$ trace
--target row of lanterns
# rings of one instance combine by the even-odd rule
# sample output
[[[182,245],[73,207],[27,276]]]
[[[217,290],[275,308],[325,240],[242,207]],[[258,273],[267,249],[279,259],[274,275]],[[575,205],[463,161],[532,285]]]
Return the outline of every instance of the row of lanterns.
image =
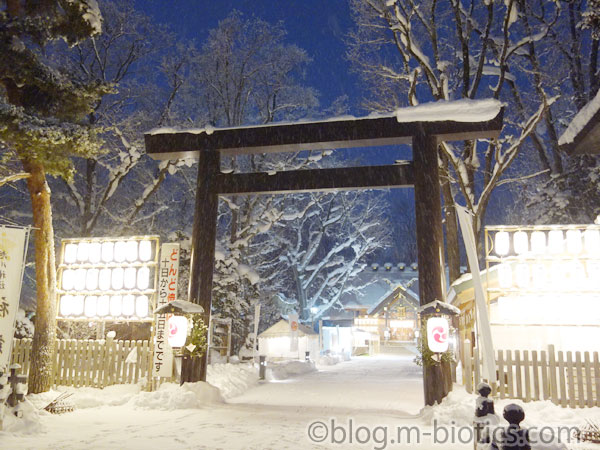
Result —
[[[142,291],[148,289],[150,285],[151,275],[150,267],[133,268],[135,267],[118,267],[113,269],[107,268],[98,269],[96,268],[85,269],[81,268],[77,269],[65,269],[62,273],[62,282],[61,286],[63,291],[94,291],[99,290],[103,291],[116,290],[128,290],[137,289]]]
[[[86,263],[90,263],[95,264],[102,263],[145,262],[152,260],[152,242],[149,240],[126,240],[121,241],[89,242],[69,243],[65,244],[63,262],[67,264]]]
[[[548,263],[539,262],[531,263],[524,262],[515,264],[503,263],[498,266],[498,284],[501,289],[509,289],[514,288],[527,289],[531,288],[540,289],[580,289],[585,288],[596,289],[600,288],[600,262],[592,260],[585,261],[573,260]]]
[[[497,256],[507,256],[509,253],[521,256],[530,254],[537,255],[560,255],[566,253],[573,255],[579,255],[583,253],[590,255],[600,255],[600,230],[596,228],[589,228],[584,230],[576,229],[570,229],[565,231],[556,229],[547,231],[536,230],[529,233],[521,230],[513,232],[511,231],[499,231],[495,233],[494,240],[494,250]],[[511,241],[512,243],[512,253],[511,250]]]
[[[149,317],[149,298],[145,295],[136,296],[132,295],[117,295],[111,296],[105,295],[99,296],[65,295],[60,298],[60,307],[59,312],[62,317],[79,317],[84,316],[89,318],[110,316],[114,318],[127,317],[136,317],[142,319]]]

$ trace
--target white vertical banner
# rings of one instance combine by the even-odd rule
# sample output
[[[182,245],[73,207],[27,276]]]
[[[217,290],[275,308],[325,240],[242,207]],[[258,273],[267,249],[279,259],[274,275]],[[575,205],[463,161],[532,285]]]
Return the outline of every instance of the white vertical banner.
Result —
[[[472,217],[466,209],[466,208],[456,205],[457,212],[462,233],[469,264],[471,270],[475,294],[475,301],[477,313],[477,321],[478,339],[483,366],[483,375],[490,383],[496,380],[496,368],[492,338],[486,302],[483,287],[480,276],[479,265],[475,236],[473,230]]]
[[[297,313],[289,313],[288,317],[290,328],[290,352],[298,351],[298,323],[299,317]]]
[[[254,362],[255,355],[258,339],[258,333],[260,317],[261,304],[256,302],[255,306],[254,319],[254,330],[253,351],[253,360]]]
[[[17,228],[0,226],[0,370],[6,368],[10,363],[16,315],[19,305],[20,296],[24,266],[25,250],[29,228]]]
[[[159,263],[159,280],[158,289],[157,308],[177,299],[177,288],[179,268],[179,258],[180,248],[178,243],[162,243]],[[168,327],[169,314],[158,314],[155,319],[155,341],[153,363],[153,377],[171,377],[173,369],[173,353],[171,348],[168,343],[168,338],[170,331]]]

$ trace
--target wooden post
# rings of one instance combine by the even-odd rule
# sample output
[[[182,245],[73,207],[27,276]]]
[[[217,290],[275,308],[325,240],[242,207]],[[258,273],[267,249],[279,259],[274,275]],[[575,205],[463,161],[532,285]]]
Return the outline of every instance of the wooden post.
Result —
[[[413,158],[415,170],[414,184],[417,232],[417,247],[418,253],[420,304],[424,305],[435,300],[445,301],[442,283],[443,251],[442,215],[438,166],[438,144],[436,136],[420,133],[413,136],[412,141]],[[449,393],[448,384],[444,381],[451,378],[450,366],[438,364],[433,366],[424,365],[424,385],[425,405],[432,405],[440,402]]]
[[[213,278],[217,218],[218,198],[214,181],[220,170],[220,156],[218,151],[207,150],[199,152],[197,186],[195,205],[195,213],[192,238],[192,246],[188,298],[190,302],[201,305],[205,312],[203,317],[205,324],[210,325],[212,284]],[[190,381],[206,381],[206,373],[208,349],[198,366],[197,378],[192,374]]]

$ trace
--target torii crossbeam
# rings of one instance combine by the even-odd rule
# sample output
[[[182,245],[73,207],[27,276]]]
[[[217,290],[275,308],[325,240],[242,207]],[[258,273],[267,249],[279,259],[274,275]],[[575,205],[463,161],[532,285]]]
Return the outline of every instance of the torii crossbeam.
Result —
[[[438,169],[438,144],[442,141],[496,138],[502,128],[503,110],[499,102],[493,100],[463,101],[455,102],[440,102],[402,109],[388,115],[374,115],[362,118],[342,118],[326,121],[201,130],[184,130],[158,129],[145,134],[146,151],[153,159],[170,160],[193,157],[198,160],[198,172],[188,300],[199,305],[210,315],[214,260],[218,199],[219,195],[301,192],[320,190],[414,187],[418,246],[420,303],[426,304],[436,299],[444,300],[442,218]],[[393,145],[412,143],[413,161],[398,165],[287,171],[274,174],[260,173],[228,174],[220,172],[220,155],[231,155]],[[441,400],[429,387],[435,380],[429,379],[424,369],[426,405]],[[201,378],[206,378],[206,358],[205,354]]]

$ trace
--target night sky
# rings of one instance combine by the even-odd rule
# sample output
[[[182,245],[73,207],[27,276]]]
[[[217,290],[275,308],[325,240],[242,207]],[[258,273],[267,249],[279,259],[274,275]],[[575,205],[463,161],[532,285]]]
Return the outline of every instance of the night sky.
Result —
[[[352,113],[357,113],[356,106],[360,101],[359,83],[356,75],[350,72],[350,67],[345,58],[346,47],[344,40],[352,25],[349,7],[346,0],[136,0],[136,7],[152,17],[156,22],[167,24],[184,40],[194,40],[200,47],[210,31],[234,9],[240,11],[247,17],[255,16],[271,23],[282,21],[288,33],[287,43],[294,44],[307,51],[313,61],[308,68],[305,83],[320,92],[321,107],[326,108],[336,98],[344,94],[348,95]]]

